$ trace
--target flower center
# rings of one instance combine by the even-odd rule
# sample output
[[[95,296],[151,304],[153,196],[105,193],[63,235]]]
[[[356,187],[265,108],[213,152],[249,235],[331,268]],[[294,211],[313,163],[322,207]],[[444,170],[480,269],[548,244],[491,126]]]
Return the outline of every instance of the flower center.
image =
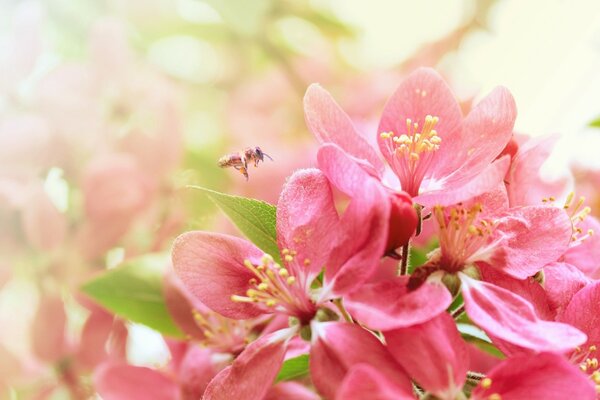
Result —
[[[441,251],[440,263],[442,268],[449,272],[458,272],[466,265],[474,261],[485,258],[485,253],[489,250],[489,239],[495,228],[495,223],[478,217],[482,210],[481,204],[476,204],[467,209],[460,204],[448,210],[441,206],[435,206],[433,212],[439,226],[439,239]]]
[[[575,192],[570,192],[567,197],[563,207],[569,216],[571,220],[573,228],[573,233],[571,238],[572,246],[578,245],[579,244],[594,234],[594,230],[589,229],[584,233],[583,229],[578,226],[591,212],[591,208],[587,206],[583,207],[586,198],[582,196],[574,203],[573,201],[575,196]],[[552,197],[542,199],[542,203],[554,204],[556,198]]]
[[[419,132],[419,122],[414,122],[410,119],[406,119],[406,133],[398,135],[393,132],[384,132],[380,134],[380,138],[384,139],[389,152],[392,156],[392,167],[399,177],[402,185],[402,189],[409,193],[412,197],[418,195],[418,190],[432,158],[433,153],[439,149],[442,141],[441,137],[437,133],[435,127],[439,120],[438,117],[427,115],[423,124]]]
[[[303,321],[307,318],[311,319],[316,310],[315,306],[304,291],[298,284],[296,277],[290,274],[288,269],[273,261],[273,258],[269,255],[265,254],[261,259],[261,263],[257,265],[253,264],[250,260],[244,260],[245,267],[253,273],[254,277],[250,279],[248,283],[250,287],[246,292],[246,296],[232,295],[231,300],[237,302],[247,302],[256,303],[266,312],[281,312],[298,317]],[[283,253],[285,262],[290,263],[294,261],[295,252],[290,250],[284,249]]]
[[[194,308],[193,314],[196,325],[203,331],[204,337],[202,344],[208,347],[224,352],[229,352],[235,354],[241,351],[249,342],[249,335],[252,329],[251,324],[247,321],[230,319],[213,312],[206,312],[202,313]]]

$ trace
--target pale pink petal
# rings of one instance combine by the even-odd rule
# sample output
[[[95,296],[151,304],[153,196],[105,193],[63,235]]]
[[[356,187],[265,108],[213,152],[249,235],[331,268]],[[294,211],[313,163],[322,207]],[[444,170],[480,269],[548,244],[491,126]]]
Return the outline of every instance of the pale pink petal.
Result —
[[[414,399],[414,396],[404,388],[398,386],[384,375],[380,373],[376,366],[372,366],[368,364],[358,364],[350,368],[339,389],[335,398],[337,400],[362,400],[366,399],[377,400],[391,400]]]
[[[452,301],[451,293],[439,282],[426,282],[414,291],[409,291],[407,286],[409,277],[405,276],[390,280],[372,284],[366,284],[345,297],[344,305],[353,317],[371,329],[384,330],[406,327],[424,322],[445,311]]]
[[[564,261],[576,267],[588,276],[593,277],[600,269],[600,222],[594,216],[587,216],[585,219],[577,224],[578,228],[582,229],[582,233],[578,236],[586,235],[591,228],[593,234],[581,242],[569,248],[564,255]]]
[[[189,347],[179,367],[177,379],[180,389],[180,400],[196,400],[200,399],[206,388],[218,371],[212,361],[213,352],[207,348],[202,348],[192,344]]]
[[[498,87],[474,107],[463,122],[463,134],[459,153],[451,155],[461,162],[460,169],[453,173],[454,176],[461,176],[462,180],[468,176],[473,177],[489,165],[503,150],[512,137],[512,132],[517,113],[514,99],[508,90],[503,87]],[[452,170],[447,170],[446,173],[452,173]],[[455,179],[452,175],[449,180]]]
[[[235,302],[231,300],[231,295],[238,295],[245,296],[249,287],[249,280],[254,278],[254,274],[244,266],[244,259],[259,260],[263,253],[249,242],[232,236],[198,231],[192,231],[179,236],[174,243],[172,253],[173,266],[176,273],[188,290],[204,304],[213,310],[227,317],[237,319],[248,319],[259,315],[263,312],[252,303]]]
[[[65,338],[67,318],[63,301],[58,294],[42,293],[34,319],[31,328],[32,351],[35,356],[41,360],[49,363],[53,363],[66,356],[67,346]]]
[[[389,99],[384,109],[377,133],[381,152],[391,165],[395,164],[391,161],[394,156],[389,150],[384,141],[378,135],[383,132],[393,132],[398,135],[406,133],[406,123],[407,119],[422,126],[428,114],[439,118],[436,129],[442,141],[440,149],[436,153],[430,169],[426,172],[426,176],[444,176],[449,174],[450,168],[456,165],[456,154],[459,149],[462,125],[462,115],[458,104],[450,89],[438,73],[431,69],[425,68],[420,68],[408,76]]]
[[[507,290],[521,297],[533,306],[537,316],[542,319],[549,320],[554,320],[555,313],[550,308],[547,294],[544,288],[548,286],[546,281],[544,287],[533,278],[529,277],[522,280],[517,279],[500,271],[492,267],[480,265],[479,269],[481,274],[481,280],[502,288]]]
[[[474,344],[470,343],[467,343],[467,346],[469,354],[469,371],[477,371],[485,374],[497,365],[503,360],[487,352],[482,350]]]
[[[472,393],[472,400],[489,400],[493,394],[498,394],[497,399],[508,400],[539,399],[550,400],[563,400],[567,399],[590,400],[596,399],[596,393],[593,383],[574,366],[566,361],[563,357],[553,354],[544,353],[536,355],[527,355],[511,358],[503,362],[491,371],[487,376],[491,381],[491,385],[485,388],[480,384]]]
[[[545,265],[551,262],[557,261],[559,257],[565,253],[571,240],[572,230],[571,221],[563,209],[547,206],[527,206],[510,210],[499,220],[494,231],[507,240],[502,244],[501,253],[495,254],[492,265],[517,278],[524,279],[535,274]]]
[[[586,341],[586,335],[577,329],[565,324],[541,320],[535,313],[533,306],[522,298],[506,290],[488,283],[474,280],[461,273],[462,293],[464,298],[466,311],[471,320],[488,333],[511,344],[536,351],[546,351],[560,353],[572,350]]]
[[[503,180],[510,163],[509,157],[505,156],[488,165],[476,176],[465,180],[442,182],[439,189],[424,192],[414,198],[415,203],[427,206],[431,206],[440,205],[444,206],[451,205],[471,199],[482,194],[496,189]]]
[[[95,370],[93,378],[95,387],[103,400],[173,400],[178,398],[178,388],[175,382],[161,372],[149,368],[117,363],[105,363]]]
[[[452,318],[445,312],[426,322],[410,327],[384,332],[389,350],[408,373],[421,387],[443,399],[453,399],[460,392],[465,380],[469,362],[466,344],[461,337]]]
[[[600,281],[595,281],[577,292],[573,297],[571,301],[561,314],[558,319],[575,327],[586,333],[588,337],[587,345],[593,345],[600,346],[600,313],[597,312],[598,305],[600,304]]]
[[[285,331],[279,331],[262,337],[248,346],[236,359],[233,364],[220,372],[210,383],[204,394],[203,400],[252,400],[261,399],[265,396],[277,375],[283,362],[289,333]]]
[[[107,358],[106,344],[110,336],[113,326],[114,317],[104,310],[98,309],[91,312],[82,329],[80,341],[76,356],[77,361],[83,368],[92,369]]]
[[[67,218],[54,205],[51,200],[41,187],[33,190],[22,211],[22,219],[23,229],[30,244],[38,249],[48,251],[55,249],[62,244],[67,233]]]
[[[320,398],[317,394],[307,388],[307,387],[296,382],[289,381],[287,382],[282,382],[275,385],[271,388],[263,400],[319,400]]]
[[[311,326],[312,330],[312,346],[310,356],[310,367],[312,380],[319,393],[326,398],[335,398],[336,393],[342,384],[347,373],[352,367],[358,364],[369,364],[377,366],[380,373],[406,393],[412,393],[412,387],[409,380],[401,366],[394,360],[386,348],[373,334],[354,324],[333,322],[325,323],[312,322]]]
[[[288,180],[283,189],[277,205],[277,236],[279,248],[292,250],[298,252],[294,257],[294,263],[290,263],[295,276],[309,275],[305,284],[310,285],[314,277],[319,274],[325,264],[332,246],[336,242],[339,218],[334,204],[331,189],[327,179],[323,173],[316,169],[308,169],[295,172]],[[304,263],[307,259],[309,264]]]
[[[380,160],[375,151],[369,144],[356,130],[352,122],[345,112],[338,105],[329,93],[318,84],[312,84],[307,90],[304,100],[304,106],[305,118],[307,125],[312,132],[321,143],[335,143],[350,155],[358,159],[364,160],[370,164],[381,175],[384,169],[383,162]]]
[[[555,197],[564,192],[568,179],[561,179],[550,182],[544,181],[540,175],[540,169],[550,154],[558,138],[557,136],[545,137],[530,139],[520,146],[518,151],[512,161],[510,169],[507,177],[507,187],[511,206],[536,205],[540,204],[543,198]]]
[[[547,294],[547,300],[550,308],[555,312],[560,313],[569,303],[575,294],[581,289],[593,281],[587,277],[577,268],[567,263],[558,262],[546,265],[543,270],[544,274],[544,287]]]

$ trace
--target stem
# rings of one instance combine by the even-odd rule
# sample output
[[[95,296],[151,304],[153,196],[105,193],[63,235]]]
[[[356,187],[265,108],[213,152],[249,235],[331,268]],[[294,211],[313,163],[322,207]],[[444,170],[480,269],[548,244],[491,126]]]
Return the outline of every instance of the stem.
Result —
[[[346,321],[350,323],[354,323],[354,322],[352,318],[345,309],[342,303],[342,299],[340,298],[333,300],[333,302],[336,306]]]
[[[465,314],[465,308],[464,304],[458,308],[452,311],[451,314],[452,318],[455,319],[459,318],[464,312]]]
[[[406,275],[408,271],[408,260],[409,256],[410,242],[409,242],[402,246],[401,255],[401,263],[399,273],[399,275]]]

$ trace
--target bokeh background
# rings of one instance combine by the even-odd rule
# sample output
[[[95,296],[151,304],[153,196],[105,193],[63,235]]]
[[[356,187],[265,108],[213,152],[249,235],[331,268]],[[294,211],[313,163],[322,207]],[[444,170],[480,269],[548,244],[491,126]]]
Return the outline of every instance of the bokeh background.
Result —
[[[83,331],[96,309],[78,290],[87,279],[128,259],[151,253],[167,253],[174,236],[189,229],[207,228],[234,231],[212,203],[200,193],[186,188],[189,184],[275,202],[286,176],[296,169],[313,165],[317,143],[304,126],[302,97],[309,83],[318,82],[331,91],[365,136],[375,141],[377,121],[386,99],[407,73],[420,66],[434,66],[445,76],[467,111],[471,103],[500,83],[511,89],[519,110],[515,131],[532,136],[557,134],[557,147],[544,169],[549,179],[576,177],[590,204],[599,204],[596,193],[600,172],[600,4],[596,1],[477,1],[289,0],[80,0],[0,1],[0,389],[7,398],[78,398],[68,379],[88,382],[94,362],[75,369],[71,360],[88,357]],[[124,333],[114,342],[132,364],[156,366],[166,362],[168,353],[160,335],[145,326],[114,320]],[[275,159],[250,169],[248,182],[238,171],[217,167],[218,157],[257,145]]]

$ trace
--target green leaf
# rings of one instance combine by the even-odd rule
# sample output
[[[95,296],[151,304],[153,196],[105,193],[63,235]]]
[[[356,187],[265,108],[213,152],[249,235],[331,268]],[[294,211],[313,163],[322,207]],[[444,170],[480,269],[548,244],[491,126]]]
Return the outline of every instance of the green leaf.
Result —
[[[589,125],[590,127],[599,128],[600,128],[600,117],[597,117],[597,118],[590,122]]]
[[[276,382],[287,380],[291,380],[302,376],[308,374],[309,366],[309,354],[304,354],[287,360],[283,363],[282,367],[278,374],[276,378]]]
[[[276,207],[266,202],[254,199],[230,195],[197,186],[189,186],[205,192],[231,220],[245,236],[264,252],[271,255],[277,262],[281,262],[276,237]]]
[[[501,359],[505,358],[504,354],[494,345],[486,334],[480,329],[476,326],[464,323],[457,323],[457,327],[463,338],[466,341],[475,345],[481,350],[491,355]]]
[[[163,291],[163,275],[165,268],[168,264],[168,259],[166,255],[151,254],[130,260],[120,266],[106,271],[83,285],[82,291],[103,306],[117,315],[135,322],[143,324],[167,336],[181,338],[185,336],[173,321],[166,307]]]

